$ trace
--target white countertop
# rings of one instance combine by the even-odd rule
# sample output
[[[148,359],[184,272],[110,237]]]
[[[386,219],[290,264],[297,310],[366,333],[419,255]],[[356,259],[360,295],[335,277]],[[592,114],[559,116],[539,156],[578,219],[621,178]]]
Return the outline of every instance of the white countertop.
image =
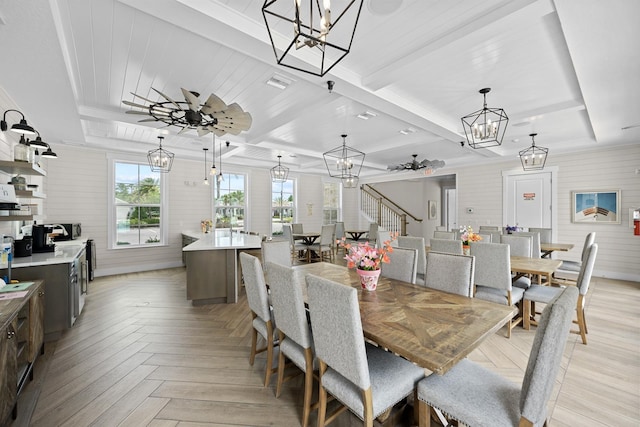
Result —
[[[28,257],[14,257],[12,263],[12,269],[16,268],[58,264],[69,263],[73,262],[85,246],[86,240],[69,240],[71,241],[56,242],[55,248],[55,252],[39,253],[35,253]]]
[[[182,234],[199,240],[184,247],[182,251],[198,251],[207,250],[230,249],[257,249],[261,247],[262,240],[260,236],[246,234],[235,231],[231,234],[229,229],[217,229],[205,234],[201,231],[192,231],[194,230],[183,231]]]

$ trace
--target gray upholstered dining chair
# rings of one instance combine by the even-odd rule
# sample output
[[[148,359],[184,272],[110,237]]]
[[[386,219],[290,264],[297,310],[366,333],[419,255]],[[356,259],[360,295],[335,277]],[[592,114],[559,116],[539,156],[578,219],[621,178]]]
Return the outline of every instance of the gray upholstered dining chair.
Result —
[[[291,254],[291,259],[299,258],[301,254],[305,253],[306,250],[308,246],[302,243],[298,243],[294,240],[293,235],[292,228],[291,224],[283,224],[283,236],[285,241],[289,242]]]
[[[330,224],[321,226],[321,231],[319,241],[307,247],[307,262],[311,262],[311,251],[317,251],[320,256],[320,260],[324,261],[326,256],[329,261],[333,261],[333,257],[334,253],[333,251],[335,239],[335,224]]]
[[[528,230],[530,232],[536,232],[540,234],[540,243],[552,243],[552,228],[547,228],[529,227]]]
[[[433,238],[440,239],[455,240],[456,238],[456,234],[455,232],[445,231],[439,231],[435,230],[433,234]]]
[[[304,232],[303,229],[303,224],[301,223],[292,223],[291,226],[293,235],[294,234],[301,234]]]
[[[406,248],[417,249],[417,260],[416,279],[416,283],[420,284],[424,284],[424,281],[426,269],[426,255],[425,240],[423,237],[411,236],[398,236],[397,241],[397,247]]]
[[[369,241],[369,245],[371,246],[375,246],[377,237],[378,230],[378,226],[377,222],[370,222],[369,227],[369,229],[367,235],[367,240]]]
[[[492,226],[480,225],[478,230],[479,230],[480,233],[487,231],[500,231],[502,227],[498,226]]]
[[[504,243],[510,245],[510,254],[513,256],[527,257],[530,258],[532,257],[533,237],[526,235],[522,235],[519,233],[515,233],[513,234],[503,234],[500,239],[500,243]]]
[[[547,425],[547,406],[561,362],[578,293],[575,288],[569,287],[558,293],[545,309],[533,342],[523,381],[521,386],[486,368],[467,359],[462,360],[443,376],[431,375],[422,380],[418,385],[419,427],[427,427],[431,426],[430,407],[438,409],[453,419],[470,426],[515,427],[529,427]]]
[[[309,414],[312,408],[311,401],[313,390],[314,371],[318,370],[318,363],[313,350],[313,341],[304,303],[302,286],[295,280],[295,274],[293,268],[267,262],[266,278],[270,285],[272,306],[279,336],[279,344],[278,369],[276,393],[276,397],[280,396],[282,385],[285,380],[284,374],[285,368],[285,356],[304,373],[304,388],[302,426],[306,427],[308,424]]]
[[[533,232],[529,231],[527,232],[516,232],[511,235],[514,236],[529,236],[532,238],[531,243],[531,258],[541,258],[541,237],[539,232]]]
[[[491,243],[492,241],[492,234],[488,233],[490,232],[486,232],[484,233],[477,233],[481,238],[480,242],[481,241],[485,243]]]
[[[587,248],[585,261],[582,265],[577,281],[577,287],[579,291],[579,295],[576,307],[578,332],[581,336],[582,341],[586,346],[587,342],[586,334],[588,333],[584,311],[586,295],[588,291],[595,262],[598,249],[598,244],[594,243]],[[525,329],[529,329],[531,324],[536,324],[535,320],[531,318],[536,316],[534,302],[548,304],[563,288],[547,286],[533,285],[524,292],[524,325]]]
[[[504,305],[512,306],[521,303],[524,293],[524,289],[519,287],[514,287],[512,283],[510,260],[510,248],[508,244],[498,243],[487,243],[471,242],[470,247],[470,255],[475,257],[475,283],[476,287],[474,297]],[[507,337],[511,337],[511,330],[522,321],[522,316],[517,316],[513,319],[511,319],[507,325]]]
[[[429,288],[436,289],[469,297],[473,297],[475,266],[475,260],[473,256],[469,256],[458,254],[443,253],[435,252],[429,252],[426,256],[427,263],[426,267],[425,286]]]
[[[344,222],[339,221],[335,223],[335,243],[336,253],[340,250],[340,246],[338,242],[339,241],[340,241],[344,238],[346,243],[346,238]]]
[[[395,247],[399,246],[397,240],[395,240],[391,241],[391,237],[392,232],[391,231],[383,230],[378,229],[377,234],[376,242],[375,247],[380,248],[384,246],[384,242],[389,241],[390,241],[390,246]]]
[[[261,249],[263,268],[264,272],[267,273],[267,264],[270,262],[286,266],[292,266],[292,261],[291,254],[290,243],[281,239],[280,241],[263,241],[261,244]]]
[[[316,355],[319,360],[319,393],[318,426],[324,427],[346,408],[363,420],[365,426],[372,427],[375,418],[388,415],[393,406],[409,395],[414,393],[416,384],[424,377],[424,369],[392,353],[365,342],[361,321],[357,289],[312,275],[306,275],[309,311]],[[345,406],[327,417],[326,411],[327,401],[327,392]]]
[[[389,263],[381,263],[381,276],[390,278],[414,284],[416,283],[417,271],[418,253],[417,249],[403,248],[398,247],[393,248],[393,252],[388,253]]]
[[[274,349],[277,345],[275,323],[269,301],[263,270],[259,259],[242,251],[239,255],[244,279],[248,303],[252,316],[252,341],[250,355],[250,365],[253,366],[256,354],[266,351],[267,355],[266,361],[264,386],[269,385],[271,375],[275,370],[273,367],[274,358],[273,360]],[[266,345],[258,350],[257,346],[258,334],[266,341]]]
[[[559,269],[554,272],[553,280],[554,284],[568,285],[575,285],[577,280],[578,273],[580,272],[582,265],[586,261],[587,250],[595,241],[596,232],[591,232],[586,235],[581,254],[581,259],[578,261],[562,260],[562,264]]]
[[[463,255],[463,244],[461,240],[457,240],[441,239],[432,238],[430,241],[430,250],[436,252],[455,254]]]
[[[500,243],[502,232],[501,230],[496,230],[498,231],[487,231],[483,233],[490,234],[491,236],[491,243]]]

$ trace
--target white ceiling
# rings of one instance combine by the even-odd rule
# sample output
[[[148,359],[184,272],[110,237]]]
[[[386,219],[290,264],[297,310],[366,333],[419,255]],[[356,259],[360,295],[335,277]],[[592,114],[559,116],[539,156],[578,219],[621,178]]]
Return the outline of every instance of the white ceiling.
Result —
[[[555,153],[640,142],[640,25],[640,2],[636,0],[457,0],[365,0],[350,54],[323,78],[277,66],[261,11],[263,0],[0,0],[0,87],[5,109],[13,102],[51,145],[64,144],[143,153],[156,147],[160,125],[136,122],[143,117],[129,114],[122,100],[136,101],[131,92],[159,101],[152,87],[180,101],[182,88],[201,93],[202,102],[212,92],[229,104],[236,102],[254,118],[251,128],[237,136],[226,135],[216,140],[232,142],[223,154],[225,163],[270,168],[281,154],[283,163],[294,171],[326,173],[322,153],[342,144],[341,134],[347,134],[347,144],[366,153],[364,176],[387,174],[386,165],[411,161],[411,154],[457,166],[507,157],[517,163],[517,152],[531,145],[530,133],[537,133],[536,144],[550,149],[550,160]],[[487,97],[488,106],[504,108],[510,119],[503,146],[479,151],[459,144],[464,138],[460,117],[483,107],[479,88],[493,88]],[[211,147],[212,135],[198,137],[194,130],[177,136],[178,128],[169,127],[163,145],[181,158],[202,159],[202,147]],[[292,82],[286,90],[279,90],[264,83],[275,74]],[[378,115],[364,122],[355,116],[368,110]],[[331,94],[327,89],[327,79],[337,82]],[[401,135],[400,129],[415,128],[415,134]],[[9,123],[20,118],[10,114]]]

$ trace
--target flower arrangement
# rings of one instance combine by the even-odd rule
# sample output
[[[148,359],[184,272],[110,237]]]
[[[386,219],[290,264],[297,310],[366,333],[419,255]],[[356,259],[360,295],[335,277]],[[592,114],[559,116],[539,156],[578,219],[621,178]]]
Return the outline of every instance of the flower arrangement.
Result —
[[[208,220],[202,220],[201,222],[201,226],[202,232],[207,233],[212,229],[213,225],[213,223],[211,219],[206,219]]]
[[[510,233],[522,231],[522,228],[520,227],[516,224],[515,226],[511,226],[507,225],[506,228],[507,233],[512,234]]]
[[[397,233],[392,233],[390,239],[383,242],[383,248],[376,248],[369,245],[369,242],[360,243],[356,245],[347,244],[344,238],[335,242],[345,249],[346,255],[344,258],[347,262],[347,268],[355,268],[359,270],[371,271],[380,270],[382,262],[389,263],[388,253],[394,252],[391,244],[397,237]]]
[[[461,236],[460,237],[463,242],[463,245],[468,246],[470,242],[474,241],[473,242],[482,240],[482,237],[474,232],[471,226],[462,226],[460,229]]]

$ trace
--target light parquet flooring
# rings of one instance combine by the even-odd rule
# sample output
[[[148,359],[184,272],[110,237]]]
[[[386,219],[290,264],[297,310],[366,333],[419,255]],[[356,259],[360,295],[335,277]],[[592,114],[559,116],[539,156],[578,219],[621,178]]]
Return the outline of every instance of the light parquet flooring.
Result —
[[[262,387],[265,355],[258,356],[253,368],[248,363],[250,343],[250,316],[244,295],[238,304],[194,307],[185,298],[185,269],[173,269],[99,278],[91,282],[84,310],[74,326],[60,340],[45,344],[45,354],[35,363],[35,380],[26,386],[19,400],[19,417],[9,427],[38,426],[150,426],[156,427],[290,426],[300,426],[302,396],[302,377],[287,383],[280,398],[275,398],[275,374],[268,388]],[[640,426],[640,312],[640,284],[594,278],[587,303],[588,345],[582,345],[577,335],[570,335],[549,406],[550,426]],[[534,333],[515,328],[510,339],[504,337],[504,327],[470,355],[471,359],[519,383],[523,377]],[[337,427],[360,426],[359,419],[346,412],[333,425]],[[398,426],[411,425],[405,412],[392,421]],[[311,426],[316,424],[312,413]]]

